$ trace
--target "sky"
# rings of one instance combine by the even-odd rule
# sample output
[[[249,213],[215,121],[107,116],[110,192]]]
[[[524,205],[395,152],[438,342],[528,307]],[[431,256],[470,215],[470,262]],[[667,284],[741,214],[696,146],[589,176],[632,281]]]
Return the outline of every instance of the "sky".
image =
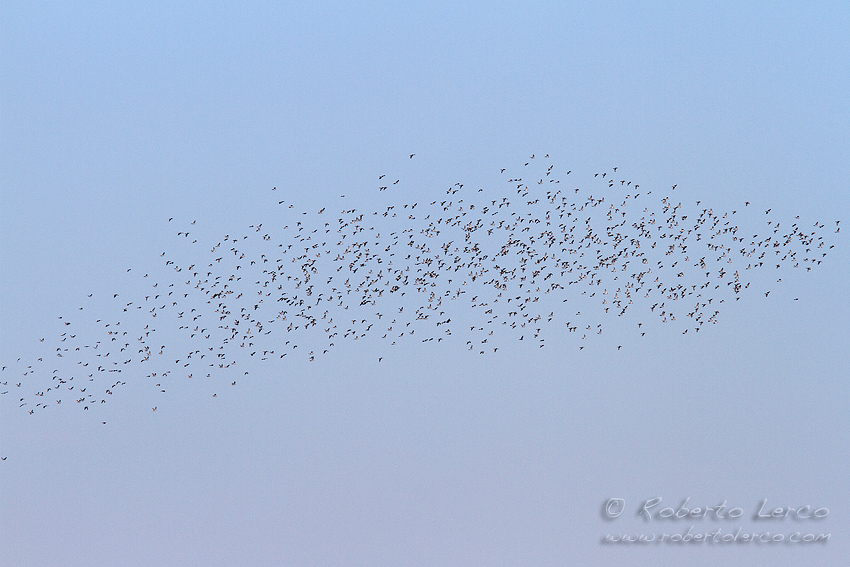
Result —
[[[845,223],[850,223],[850,107],[850,8],[841,2],[721,3],[381,3],[7,2],[0,4],[0,362],[0,565],[599,565],[829,565],[850,555],[849,303],[850,261]],[[306,351],[322,348],[321,337],[296,338],[277,325],[261,344],[289,355],[266,360],[227,351],[238,366],[205,376],[164,360],[190,344],[173,310],[157,319],[158,382],[140,362],[95,383],[97,403],[40,396],[72,331],[79,346],[110,342],[119,321],[141,334],[154,320],[137,308],[197,265],[226,270],[215,258],[234,243],[259,262],[266,245],[299,245],[296,222],[309,230],[362,212],[375,231],[421,230],[422,218],[368,216],[447,199],[456,207],[510,197],[514,211],[542,212],[518,193],[514,178],[525,178],[533,198],[537,179],[558,181],[566,196],[606,196],[605,207],[628,203],[629,222],[649,213],[691,224],[707,208],[754,239],[793,230],[817,231],[829,253],[808,271],[784,265],[753,275],[752,287],[727,297],[715,321],[684,334],[687,323],[664,324],[651,304],[637,297],[628,316],[607,315],[590,288],[564,285],[543,345],[508,330],[477,349],[482,311],[463,299],[451,304],[452,335],[423,343],[429,322],[393,345],[375,334],[344,341],[311,361]],[[782,534],[783,542],[683,543],[668,538],[690,532]],[[193,281],[181,300],[211,319],[214,311]],[[603,543],[606,535],[663,535],[661,543]],[[593,328],[587,341],[569,330],[575,304]],[[704,514],[666,519],[659,511],[684,504]],[[831,534],[827,543],[788,543],[797,534]],[[412,312],[421,298],[412,292],[389,305]],[[741,517],[705,517],[723,501]],[[796,518],[803,506],[828,511],[824,518]],[[691,254],[713,258],[705,242],[693,242]],[[788,518],[753,518],[778,507]],[[247,277],[233,291],[255,293]]]

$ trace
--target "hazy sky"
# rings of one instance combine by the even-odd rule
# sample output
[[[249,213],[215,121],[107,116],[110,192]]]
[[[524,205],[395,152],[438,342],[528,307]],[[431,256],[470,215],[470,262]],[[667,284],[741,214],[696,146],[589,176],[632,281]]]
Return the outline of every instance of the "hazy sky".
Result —
[[[3,2],[0,6],[0,357],[0,457],[0,566],[220,565],[838,565],[850,554],[850,382],[849,247],[834,221],[850,222],[850,9],[843,3],[543,3],[311,4],[185,2]],[[545,348],[505,335],[497,352],[469,352],[462,332],[443,342],[351,340],[312,363],[303,355],[265,363],[241,361],[246,371],[199,380],[170,375],[161,392],[140,368],[126,370],[109,402],[86,412],[72,400],[29,415],[35,391],[51,379],[22,374],[40,358],[53,357],[71,317],[82,341],[104,339],[102,322],[120,319],[119,300],[142,302],[155,278],[175,278],[160,254],[201,263],[224,235],[246,235],[256,226],[316,222],[318,209],[376,211],[393,204],[442,199],[456,182],[497,195],[516,195],[499,170],[521,174],[532,156],[547,156],[560,180],[592,193],[597,173],[613,171],[659,197],[670,194],[686,213],[739,211],[742,233],[769,234],[764,211],[783,226],[824,224],[823,234],[835,248],[814,269],[768,273],[696,335],[663,324],[651,313],[641,329],[608,317],[605,334],[580,350],[568,332],[550,332]],[[685,533],[692,524],[696,532],[830,533],[827,544],[600,544],[605,534]],[[741,507],[741,519],[645,520],[635,516],[641,504],[657,496],[666,505]],[[822,520],[752,520],[764,498],[768,507],[827,507],[830,514]],[[609,498],[625,499],[626,513],[607,522],[601,511]],[[177,327],[159,330],[163,346],[183,345]],[[396,192],[379,192],[380,176],[401,181]],[[196,246],[177,233],[190,229]]]

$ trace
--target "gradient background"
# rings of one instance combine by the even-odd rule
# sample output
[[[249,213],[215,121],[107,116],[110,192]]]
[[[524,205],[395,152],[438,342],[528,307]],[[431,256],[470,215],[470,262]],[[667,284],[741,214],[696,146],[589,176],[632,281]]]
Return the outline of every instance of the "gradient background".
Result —
[[[277,194],[305,210],[347,202],[369,211],[381,173],[405,179],[416,199],[439,195],[453,182],[488,183],[502,167],[520,168],[531,154],[547,154],[578,183],[614,166],[643,187],[675,190],[689,207],[698,199],[722,211],[747,201],[781,219],[850,223],[850,8],[844,3],[564,3],[309,4],[189,2],[3,2],[0,6],[0,360],[41,357],[40,337],[59,335],[58,316],[73,313],[87,295],[141,294],[138,272],[158,269],[161,252],[175,247],[176,233],[194,219],[205,242],[273,218]],[[16,405],[13,390],[0,402],[0,565],[572,565],[839,565],[850,555],[850,359],[850,255],[845,235],[823,231],[837,246],[818,269],[791,272],[768,298],[756,292],[722,311],[720,323],[693,336],[655,326],[645,338],[625,329],[583,351],[510,343],[484,358],[455,343],[406,343],[380,354],[350,344],[312,364],[299,359],[262,368],[234,389],[222,383],[177,384],[159,395],[126,375],[127,386],[95,414],[72,406],[30,415]],[[626,498],[630,510],[656,495],[669,504],[713,505],[725,499],[751,514],[764,497],[775,506],[824,505],[832,512],[825,522],[738,523],[771,531],[832,533],[826,546],[603,546],[605,532],[685,531],[689,523],[644,523],[630,516],[606,523],[599,512],[607,497]],[[697,528],[728,527],[704,520]]]

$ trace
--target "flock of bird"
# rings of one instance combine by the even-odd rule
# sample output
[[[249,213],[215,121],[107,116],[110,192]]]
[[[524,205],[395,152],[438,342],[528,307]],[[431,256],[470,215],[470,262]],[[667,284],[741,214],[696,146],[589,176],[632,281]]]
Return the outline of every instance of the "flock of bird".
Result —
[[[58,317],[63,331],[38,360],[3,366],[0,393],[17,397],[19,406],[31,414],[57,405],[75,404],[84,409],[103,403],[128,380],[147,379],[164,393],[166,378],[204,379],[229,372],[227,381],[245,374],[243,359],[277,361],[298,355],[312,361],[332,353],[343,341],[364,341],[379,354],[378,339],[390,346],[406,341],[458,341],[477,355],[497,352],[505,340],[529,341],[541,348],[552,343],[580,351],[613,322],[645,336],[653,319],[673,325],[687,335],[717,322],[721,307],[749,291],[753,274],[770,272],[765,279],[781,281],[784,268],[813,269],[828,254],[821,223],[777,222],[769,210],[756,212],[768,225],[763,235],[741,227],[735,221],[754,209],[747,201],[738,209],[722,213],[698,201],[692,208],[674,200],[676,185],[663,195],[622,178],[616,167],[591,178],[592,191],[567,184],[569,170],[560,179],[546,157],[530,156],[519,175],[500,170],[507,190],[471,189],[459,182],[424,202],[396,202],[378,210],[344,209],[334,214],[328,208],[296,214],[295,205],[275,198],[282,219],[251,225],[244,233],[224,235],[217,243],[201,244],[192,236],[194,220],[176,234],[192,254],[188,261],[162,252],[162,260],[174,281],[143,281],[148,291],[131,300],[116,292],[111,299],[116,316],[103,316],[82,330],[102,329],[84,341],[75,317]],[[378,190],[400,196],[399,181],[380,175]],[[829,228],[839,233],[840,220]]]

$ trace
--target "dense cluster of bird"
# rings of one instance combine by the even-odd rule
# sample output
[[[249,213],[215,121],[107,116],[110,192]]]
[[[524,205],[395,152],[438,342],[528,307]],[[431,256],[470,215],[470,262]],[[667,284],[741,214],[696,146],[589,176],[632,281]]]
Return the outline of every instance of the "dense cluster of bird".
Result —
[[[765,235],[740,227],[736,220],[755,207],[744,201],[739,209],[721,213],[697,200],[696,207],[685,207],[674,198],[676,185],[662,195],[618,176],[616,167],[591,178],[592,190],[578,188],[557,177],[547,156],[528,159],[519,176],[500,171],[509,190],[471,189],[459,182],[424,202],[397,202],[370,212],[347,208],[333,215],[327,206],[312,214],[295,214],[294,204],[275,199],[281,218],[250,226],[244,234],[223,236],[217,243],[201,244],[191,236],[194,220],[176,235],[191,247],[192,258],[185,262],[163,252],[163,262],[175,281],[147,281],[148,292],[129,301],[116,292],[112,297],[118,316],[96,319],[104,335],[83,340],[70,317],[59,317],[63,331],[43,356],[14,370],[3,366],[2,393],[16,395],[20,407],[31,413],[60,404],[77,404],[84,409],[105,402],[126,380],[148,378],[161,389],[166,377],[209,378],[216,373],[245,374],[239,361],[246,357],[266,361],[299,355],[313,362],[347,340],[384,339],[389,347],[403,341],[460,341],[476,354],[495,353],[506,339],[530,341],[542,348],[553,334],[559,345],[581,350],[612,321],[646,335],[650,318],[675,325],[685,334],[717,322],[721,306],[749,290],[753,273],[770,271],[770,280],[782,275],[781,268],[814,268],[828,253],[822,223],[776,222],[768,210],[756,213],[768,222]],[[380,175],[378,191],[392,191],[400,182]],[[158,341],[163,325],[173,331]]]

